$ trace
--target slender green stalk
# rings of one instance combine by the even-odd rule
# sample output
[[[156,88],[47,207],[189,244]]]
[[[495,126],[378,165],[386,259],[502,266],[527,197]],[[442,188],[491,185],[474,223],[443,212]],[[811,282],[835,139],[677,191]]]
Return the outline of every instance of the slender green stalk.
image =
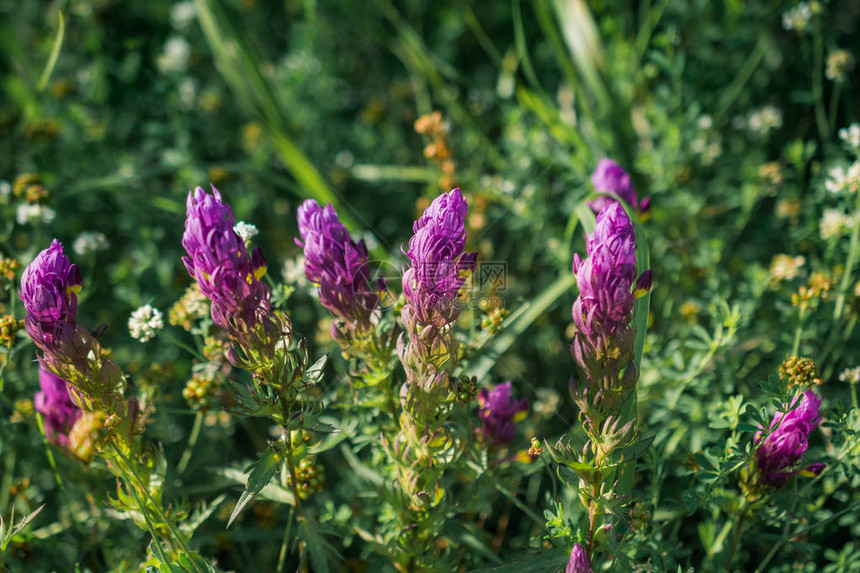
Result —
[[[291,507],[287,520],[287,524],[285,528],[284,537],[283,537],[278,560],[277,573],[282,573],[285,563],[287,550],[291,534],[292,523],[294,514]]]
[[[794,339],[791,354],[791,356],[798,356],[802,335],[803,329],[803,325],[805,310],[801,305],[799,312],[799,323],[795,331]]]
[[[841,318],[845,298],[849,285],[853,269],[860,251],[860,223],[855,215],[854,222],[850,239],[849,250],[842,277],[838,289],[838,293],[834,311],[834,320]],[[860,199],[858,199],[857,211],[860,211]],[[857,196],[860,197],[860,192]]]
[[[124,477],[130,477],[135,482],[151,505],[161,522],[167,530],[171,539],[175,541],[177,546],[186,554],[191,554],[185,543],[173,527],[166,515],[163,512],[160,506],[151,496],[147,487],[138,475],[130,461],[117,446],[114,442],[110,442],[110,446],[117,455],[124,463],[126,469],[123,469],[121,464],[116,465],[122,472]],[[145,515],[147,511],[146,506],[141,506],[141,511]]]
[[[135,500],[141,513],[145,520],[159,559],[163,563],[169,565],[172,561],[164,552],[157,530],[150,517],[149,512],[144,501],[140,498],[139,493],[135,487],[128,488]]]
[[[852,402],[853,409],[856,410],[860,409],[858,406],[857,389],[857,383],[852,381],[850,385],[850,391]]]
[[[207,360],[203,354],[198,350],[191,347],[174,337],[168,333],[162,331],[160,336],[169,342],[184,350],[199,360],[203,362],[207,362]]]
[[[725,565],[726,572],[730,570],[739,542],[742,529],[748,514],[748,508],[746,498],[744,498],[744,502],[742,502],[737,520],[735,524],[735,529]]]
[[[831,132],[835,131],[838,112],[838,107],[843,85],[843,80],[837,80],[834,84],[831,94],[830,104],[828,108],[829,116],[829,128]]]
[[[813,75],[812,90],[816,121],[820,137],[822,141],[826,141],[829,137],[829,130],[826,112],[824,107],[823,84],[823,40],[820,25],[816,24],[813,35]]]
[[[194,422],[192,428],[189,438],[176,469],[177,474],[182,474],[185,470],[191,458],[192,451],[198,440],[204,416],[203,412],[198,411],[195,416]]]

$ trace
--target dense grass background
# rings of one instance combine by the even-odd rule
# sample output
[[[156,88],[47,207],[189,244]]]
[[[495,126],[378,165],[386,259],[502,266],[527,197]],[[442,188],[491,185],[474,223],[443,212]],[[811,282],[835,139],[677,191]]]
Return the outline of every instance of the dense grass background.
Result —
[[[483,260],[507,263],[506,291],[496,293],[514,316],[491,350],[468,349],[481,383],[508,381],[533,405],[550,388],[561,399],[554,410],[535,412],[521,425],[516,450],[525,450],[532,435],[553,442],[576,424],[577,414],[568,396],[572,253],[583,252],[582,204],[592,192],[588,178],[600,157],[612,157],[631,172],[640,195],[653,197],[645,223],[655,282],[639,391],[642,432],[656,436],[635,486],[647,522],[627,556],[663,572],[690,565],[707,572],[720,568],[728,540],[719,537],[737,499],[737,478],[725,468],[745,403],[769,404],[758,382],[775,373],[788,353],[812,357],[822,373],[827,422],[813,444],[832,468],[811,488],[781,492],[734,563],[751,572],[794,523],[821,524],[784,544],[765,570],[850,571],[860,563],[851,541],[860,535],[857,510],[835,514],[857,502],[857,409],[849,416],[850,390],[837,375],[858,364],[856,239],[821,236],[819,224],[825,208],[857,210],[856,195],[829,194],[823,186],[830,168],[856,160],[836,132],[858,120],[856,73],[834,82],[825,77],[826,59],[839,48],[860,55],[860,5],[850,1],[820,2],[805,30],[785,29],[782,16],[796,4],[774,1],[456,2],[199,0],[194,3],[93,1],[29,2],[0,0],[0,180],[36,172],[51,195],[52,222],[18,223],[16,198],[2,198],[1,253],[27,263],[56,236],[82,269],[81,324],[111,324],[102,340],[139,386],[158,396],[158,409],[146,435],[164,448],[169,497],[193,507],[226,492],[226,499],[194,536],[196,547],[226,570],[273,570],[287,517],[275,501],[256,501],[228,531],[223,528],[239,489],[223,468],[242,468],[269,440],[268,425],[234,420],[215,407],[204,418],[201,442],[184,474],[173,474],[196,416],[181,395],[192,368],[189,355],[165,336],[144,344],[131,340],[125,325],[132,310],[148,302],[166,312],[191,282],[180,261],[186,193],[196,185],[216,184],[241,220],[257,225],[273,280],[297,254],[295,209],[306,197],[334,203],[352,231],[368,239],[375,258],[399,269],[415,215],[453,181],[469,199],[468,242]],[[102,503],[112,486],[104,469],[47,452],[33,416],[21,416],[21,399],[31,398],[38,385],[33,346],[22,332],[0,356],[0,515],[47,507],[1,557],[10,571],[131,570],[140,563],[149,538]],[[501,495],[491,501],[480,543],[506,563],[539,545],[545,524],[529,518],[521,504],[539,515],[556,501],[576,504],[548,470],[514,479],[520,505]],[[349,472],[337,448],[320,457],[328,483],[312,504],[332,552],[335,570],[372,570],[376,565],[351,526],[359,505],[376,503]],[[334,359],[324,383],[325,395],[336,396],[347,369],[328,337],[327,316],[304,284],[284,302],[314,356],[329,352]],[[433,139],[416,132],[415,121],[438,109],[456,170],[446,175],[424,149]],[[791,296],[818,270],[828,276],[829,291],[800,316]],[[780,280],[769,269],[775,255],[804,256],[797,278]],[[108,248],[75,256],[70,247],[83,232],[103,232]],[[484,312],[463,313],[464,337],[476,346]],[[21,317],[14,281],[4,282],[0,310]],[[463,570],[495,563],[477,550],[462,560]],[[168,326],[168,336],[190,343],[185,332]]]

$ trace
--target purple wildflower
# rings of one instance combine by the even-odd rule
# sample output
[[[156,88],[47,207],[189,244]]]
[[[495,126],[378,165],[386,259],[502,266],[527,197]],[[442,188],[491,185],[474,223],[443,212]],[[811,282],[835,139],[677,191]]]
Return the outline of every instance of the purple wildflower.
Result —
[[[35,408],[43,417],[46,436],[49,442],[64,447],[68,445],[68,435],[74,424],[81,415],[81,410],[70,400],[67,382],[45,368],[40,366],[39,371],[39,379],[41,391],[36,394],[34,400]]]
[[[234,230],[234,220],[231,208],[223,202],[219,191],[212,185],[212,195],[208,194],[200,187],[189,193],[187,200],[187,216],[182,244],[188,254],[183,261],[190,275],[195,278],[202,293],[212,300],[211,315],[216,325],[230,332],[251,332],[270,309],[270,290],[260,279],[266,271],[266,261],[259,246],[249,256],[244,242]]]
[[[319,287],[320,301],[338,319],[344,323],[341,330],[351,331],[359,337],[370,330],[372,314],[379,306],[379,293],[370,285],[368,252],[363,240],[356,243],[339,219],[335,210],[330,204],[323,208],[315,200],[307,200],[298,208],[298,223],[301,240],[296,239],[296,243],[303,248],[305,259],[305,273],[309,281]]]
[[[511,381],[495,386],[494,390],[480,389],[478,396],[479,407],[478,416],[482,423],[482,427],[479,431],[479,435],[495,444],[511,444],[515,438],[515,422],[528,412],[528,399],[512,401],[511,396]]]
[[[466,235],[464,222],[468,206],[458,187],[437,197],[413,225],[413,234],[406,253],[411,264],[403,276],[403,293],[417,315],[426,318],[432,308],[447,314],[456,313],[453,303],[465,280],[465,273],[474,269],[477,253],[464,253]]]
[[[406,303],[400,312],[404,330],[397,342],[398,355],[407,373],[407,381],[401,390],[401,397],[405,404],[414,404],[425,414],[430,415],[435,407],[434,402],[446,391],[449,374],[457,362],[458,343],[452,327],[459,315],[456,297],[465,280],[465,273],[474,268],[477,253],[464,253],[467,204],[458,188],[437,197],[414,224],[407,254],[411,264],[404,274],[402,281]],[[409,391],[419,386],[426,395],[422,398]]]
[[[575,543],[570,554],[570,558],[565,570],[565,573],[591,573],[593,572],[589,558],[584,548],[579,543]]]
[[[635,299],[646,294],[651,286],[651,271],[647,270],[637,278],[636,271],[634,227],[623,208],[616,202],[607,207],[598,215],[595,229],[587,241],[587,257],[584,261],[576,253],[573,266],[579,293],[572,310],[576,331],[571,349],[576,361],[588,379],[593,391],[590,402],[594,405],[610,393],[628,392],[635,383],[636,374],[633,368],[626,368],[631,363],[635,333],[630,327]],[[610,410],[617,401],[609,399],[605,404]],[[623,370],[624,379],[619,380]]]
[[[621,167],[612,160],[604,158],[599,163],[591,177],[592,184],[597,192],[606,192],[613,193],[625,201],[635,209],[643,213],[647,211],[650,203],[650,198],[646,198],[639,203],[636,191],[631,182],[629,174]],[[614,199],[605,195],[600,195],[588,204],[597,215],[611,204],[616,203]]]
[[[791,404],[786,412],[777,412],[769,428],[777,427],[772,433],[762,440],[761,433],[756,436],[756,443],[760,442],[756,456],[756,465],[760,479],[766,485],[777,488],[785,486],[791,477],[801,472],[816,475],[824,468],[824,464],[816,463],[799,470],[794,469],[800,463],[804,453],[808,448],[808,437],[818,426],[821,420],[820,411],[821,397],[810,389],[803,394],[799,405],[796,398]]]
[[[79,270],[64,254],[62,244],[54,238],[50,247],[42,251],[26,269],[22,276],[19,295],[26,311],[25,326],[29,335],[42,350],[50,352],[58,345],[69,328],[74,329],[77,315],[77,293],[81,290],[82,282]]]

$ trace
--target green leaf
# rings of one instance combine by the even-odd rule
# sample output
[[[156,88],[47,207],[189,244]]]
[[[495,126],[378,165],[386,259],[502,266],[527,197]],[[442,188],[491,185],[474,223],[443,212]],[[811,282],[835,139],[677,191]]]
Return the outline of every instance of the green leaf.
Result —
[[[313,570],[318,573],[328,573],[329,569],[325,551],[321,535],[313,522],[303,518],[299,524],[299,537],[304,540],[309,551],[313,565]]]
[[[310,367],[304,372],[303,381],[316,385],[322,380],[328,359],[327,355],[325,355],[320,358]]]
[[[526,559],[520,560],[496,567],[486,568],[472,571],[472,573],[521,573],[527,571],[531,573],[555,573],[565,566],[569,559],[569,555],[564,555],[556,551],[545,551],[534,555]]]
[[[385,479],[382,475],[370,468],[362,464],[348,446],[344,445],[339,449],[346,460],[357,476],[363,479],[378,488],[385,484]]]
[[[248,466],[244,472],[248,477],[245,490],[236,505],[227,525],[228,528],[239,514],[255,495],[267,486],[277,471],[281,460],[279,454],[274,448],[270,448],[261,458]]]
[[[536,320],[553,304],[575,284],[575,278],[573,274],[565,273],[552,283],[530,303],[525,303],[526,309],[516,319],[507,324],[503,332],[494,338],[485,346],[477,350],[475,359],[466,367],[464,374],[468,376],[475,376],[480,381],[484,379],[499,359],[530,326]]]

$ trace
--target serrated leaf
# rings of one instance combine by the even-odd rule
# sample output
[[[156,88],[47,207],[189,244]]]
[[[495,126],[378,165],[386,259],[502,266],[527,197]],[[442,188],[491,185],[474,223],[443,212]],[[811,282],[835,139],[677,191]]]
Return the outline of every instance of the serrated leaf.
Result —
[[[316,361],[312,366],[305,370],[303,377],[303,381],[316,385],[322,380],[328,359],[327,355],[324,355]]]
[[[227,527],[229,528],[232,523],[242,510],[251,500],[254,496],[267,486],[278,470],[281,459],[279,454],[274,448],[270,448],[261,458],[248,466],[244,472],[248,477],[246,484],[246,489],[240,497],[228,522]]]
[[[299,536],[305,543],[310,554],[313,565],[313,570],[318,573],[328,573],[329,569],[325,549],[323,545],[322,538],[314,523],[306,519],[302,519],[299,524]]]

